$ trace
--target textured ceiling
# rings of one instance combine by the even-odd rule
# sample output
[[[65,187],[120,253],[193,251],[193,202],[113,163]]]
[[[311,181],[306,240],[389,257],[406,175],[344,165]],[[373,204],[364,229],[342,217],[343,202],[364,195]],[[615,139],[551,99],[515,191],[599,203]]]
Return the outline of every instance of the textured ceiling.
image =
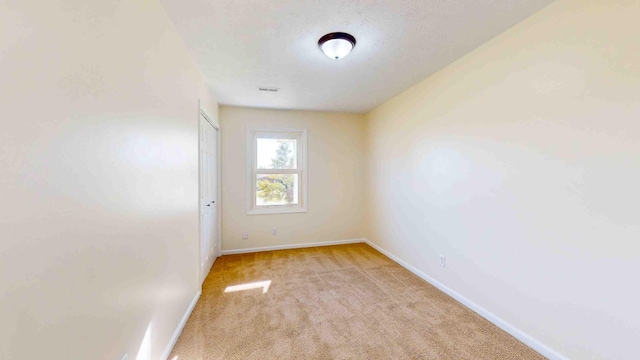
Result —
[[[161,0],[174,26],[189,48],[202,71],[208,86],[221,104],[254,107],[327,111],[366,112],[442,68],[549,4],[553,0],[420,0],[395,1],[373,0],[188,0]],[[357,45],[350,55],[338,61],[327,58],[318,48],[317,41],[324,34],[335,31],[348,32],[356,37]],[[258,86],[281,88],[279,92],[259,92]]]

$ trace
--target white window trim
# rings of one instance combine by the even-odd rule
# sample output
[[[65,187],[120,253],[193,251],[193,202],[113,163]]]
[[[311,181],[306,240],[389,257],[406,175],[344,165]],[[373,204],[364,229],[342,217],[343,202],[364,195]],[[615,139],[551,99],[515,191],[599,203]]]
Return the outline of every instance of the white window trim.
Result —
[[[307,212],[308,206],[307,154],[307,129],[275,128],[260,129],[254,128],[248,128],[246,140],[247,145],[246,160],[247,186],[247,215],[299,213]],[[286,169],[272,170],[276,173],[288,173],[299,174],[300,178],[299,195],[298,193],[299,204],[291,205],[256,205],[256,190],[255,173],[257,156],[254,156],[256,150],[256,141],[257,135],[266,133],[275,135],[274,136],[280,135],[284,137],[289,136],[293,133],[297,133],[300,139],[297,150],[298,156],[298,169],[294,170],[284,170]],[[262,170],[262,172],[269,172],[269,170]]]

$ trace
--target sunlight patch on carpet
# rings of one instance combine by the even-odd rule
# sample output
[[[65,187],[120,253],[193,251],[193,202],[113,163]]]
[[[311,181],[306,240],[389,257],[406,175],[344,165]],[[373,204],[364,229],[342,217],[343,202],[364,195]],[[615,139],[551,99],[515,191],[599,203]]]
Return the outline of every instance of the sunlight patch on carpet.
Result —
[[[223,291],[226,293],[241,291],[256,289],[262,288],[263,290],[263,294],[267,293],[271,283],[271,280],[266,280],[268,281],[263,281],[243,284],[225,287],[227,288]]]

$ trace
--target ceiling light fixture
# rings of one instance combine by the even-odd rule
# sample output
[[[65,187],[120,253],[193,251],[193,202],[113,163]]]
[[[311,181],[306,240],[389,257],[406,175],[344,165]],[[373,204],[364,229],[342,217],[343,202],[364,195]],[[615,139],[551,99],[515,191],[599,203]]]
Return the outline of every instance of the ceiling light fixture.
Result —
[[[356,39],[351,35],[346,33],[340,32],[333,32],[335,33],[330,33],[323,36],[318,40],[318,45],[325,55],[332,59],[336,60],[347,56],[356,45]]]

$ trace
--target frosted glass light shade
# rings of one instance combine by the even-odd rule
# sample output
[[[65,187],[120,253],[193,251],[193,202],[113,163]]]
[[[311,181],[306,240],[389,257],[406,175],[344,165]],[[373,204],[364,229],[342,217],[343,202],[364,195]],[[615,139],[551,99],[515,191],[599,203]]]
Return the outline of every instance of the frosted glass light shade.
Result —
[[[356,42],[354,37],[348,34],[344,33],[331,33],[324,36],[320,39],[318,43],[321,49],[326,56],[332,59],[336,60],[344,57],[348,55],[354,47]]]
[[[348,41],[341,39],[334,39],[326,42],[321,46],[323,53],[330,58],[335,59],[339,59],[349,54],[353,47],[353,45]]]

